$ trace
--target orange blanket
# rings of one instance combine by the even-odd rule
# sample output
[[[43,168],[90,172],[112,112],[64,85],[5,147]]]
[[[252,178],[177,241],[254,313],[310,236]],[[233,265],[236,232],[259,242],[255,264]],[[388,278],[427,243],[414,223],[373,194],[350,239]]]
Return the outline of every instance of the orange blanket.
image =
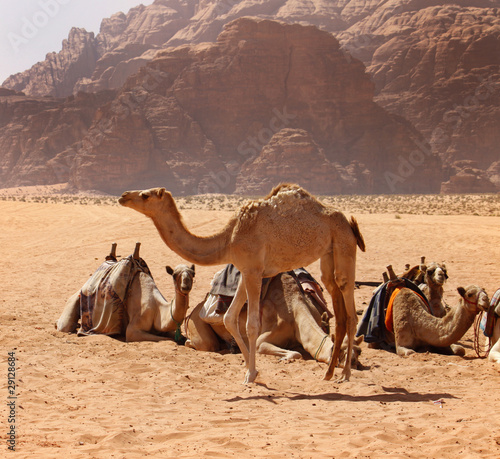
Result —
[[[392,293],[387,306],[385,317],[385,325],[386,329],[392,333],[394,332],[393,313],[393,303],[396,297],[404,287],[395,287]],[[420,295],[416,291],[415,293],[420,297],[425,304],[428,302]]]

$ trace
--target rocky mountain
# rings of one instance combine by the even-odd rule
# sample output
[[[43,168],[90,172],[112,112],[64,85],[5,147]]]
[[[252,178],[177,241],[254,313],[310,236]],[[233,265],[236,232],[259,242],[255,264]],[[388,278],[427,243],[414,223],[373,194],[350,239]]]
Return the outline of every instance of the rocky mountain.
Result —
[[[375,101],[395,116],[398,124],[404,123],[402,116],[419,130],[431,147],[418,147],[411,157],[406,153],[393,158],[397,172],[386,171],[385,183],[390,185],[388,191],[404,192],[412,189],[407,179],[422,172],[422,165],[437,153],[440,159],[440,174],[445,192],[487,191],[498,190],[498,123],[500,116],[499,94],[500,0],[336,0],[156,0],[152,5],[133,8],[127,14],[119,13],[103,21],[98,36],[76,29],[72,30],[60,53],[47,55],[47,59],[24,72],[7,79],[3,86],[32,97],[47,96],[63,97],[83,91],[93,93],[106,90],[122,91],[129,78],[154,59],[159,51],[181,45],[206,42],[214,43],[226,24],[242,16],[276,19],[289,23],[311,24],[334,35],[339,40],[346,59],[358,58],[364,63],[374,85]],[[269,135],[253,149],[265,156],[251,167],[238,165],[229,175],[230,189],[259,189],[259,184],[235,178],[241,169],[247,173],[274,157],[294,155],[303,147],[307,134],[297,131],[287,141],[279,133],[272,143]],[[342,190],[377,190],[376,179],[372,184],[373,171],[364,168],[367,161],[350,157],[361,165],[347,171],[345,158],[337,162],[345,168],[339,172],[345,186]],[[303,130],[311,136],[304,153],[332,158],[308,126],[297,125],[289,128]],[[215,147],[205,145],[224,166],[234,159],[218,143]],[[165,158],[154,149],[148,152],[148,157]],[[275,150],[277,141],[287,143],[288,147]],[[356,170],[364,178],[360,181],[351,174]],[[434,182],[426,191],[437,191]],[[288,171],[293,169],[290,159]]]
[[[360,191],[375,193],[389,192],[396,185],[406,192],[421,192],[426,189],[439,190],[441,179],[439,159],[431,153],[421,135],[403,119],[389,114],[373,102],[373,86],[359,61],[346,57],[333,36],[314,27],[294,25],[252,18],[242,18],[229,23],[214,43],[187,45],[162,51],[135,75],[130,77],[112,102],[101,108],[76,154],[70,180],[79,189],[100,189],[116,193],[128,188],[164,183],[176,193],[234,192],[249,194],[267,192],[270,184],[285,180],[301,180],[301,173],[311,178],[305,181],[313,192],[332,193]],[[418,173],[400,174],[400,158],[411,158],[416,150],[423,158]]]

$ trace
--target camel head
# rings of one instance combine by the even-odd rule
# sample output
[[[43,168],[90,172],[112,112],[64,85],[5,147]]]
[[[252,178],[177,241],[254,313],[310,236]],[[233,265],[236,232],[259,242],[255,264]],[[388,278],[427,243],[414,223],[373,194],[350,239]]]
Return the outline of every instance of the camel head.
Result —
[[[154,188],[140,191],[139,190],[133,191],[127,191],[122,194],[118,201],[120,205],[131,208],[149,217],[152,217],[157,214],[160,209],[166,210],[170,208],[176,208],[174,201],[170,192],[169,192],[164,188]]]
[[[168,274],[172,275],[174,282],[175,287],[178,292],[185,296],[189,294],[192,289],[195,275],[195,268],[194,264],[189,267],[182,264],[173,269],[169,266],[166,266],[166,270]]]
[[[439,286],[443,285],[448,277],[447,272],[446,266],[444,263],[440,263],[432,262],[427,268],[425,272],[424,282],[428,285],[434,284]]]
[[[489,307],[490,302],[486,293],[483,289],[475,285],[470,285],[465,288],[461,287],[458,287],[458,292],[464,301],[463,300],[464,307],[465,307],[473,312],[478,313],[481,311],[487,311]]]

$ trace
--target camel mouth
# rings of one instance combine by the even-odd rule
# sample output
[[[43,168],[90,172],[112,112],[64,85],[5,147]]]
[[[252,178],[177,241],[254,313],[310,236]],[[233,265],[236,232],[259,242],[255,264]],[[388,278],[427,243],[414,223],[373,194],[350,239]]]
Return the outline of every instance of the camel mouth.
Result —
[[[127,193],[123,193],[121,197],[118,199],[118,203],[123,206],[126,206],[127,204],[130,200],[127,195],[129,193],[125,192]]]

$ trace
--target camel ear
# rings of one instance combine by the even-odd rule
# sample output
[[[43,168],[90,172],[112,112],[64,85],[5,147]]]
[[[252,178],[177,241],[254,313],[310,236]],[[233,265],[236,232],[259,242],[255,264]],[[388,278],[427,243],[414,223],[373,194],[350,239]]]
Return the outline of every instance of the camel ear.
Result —
[[[460,296],[464,298],[465,296],[466,291],[465,290],[463,287],[458,287],[457,290],[460,295]]]
[[[191,266],[191,270],[193,271],[193,275],[194,277],[195,269],[195,265],[193,264]]]
[[[159,188],[157,192],[158,197],[161,199],[163,198],[166,193],[166,189],[164,188]]]
[[[166,266],[166,272],[171,275],[173,275],[174,271],[170,266]]]

